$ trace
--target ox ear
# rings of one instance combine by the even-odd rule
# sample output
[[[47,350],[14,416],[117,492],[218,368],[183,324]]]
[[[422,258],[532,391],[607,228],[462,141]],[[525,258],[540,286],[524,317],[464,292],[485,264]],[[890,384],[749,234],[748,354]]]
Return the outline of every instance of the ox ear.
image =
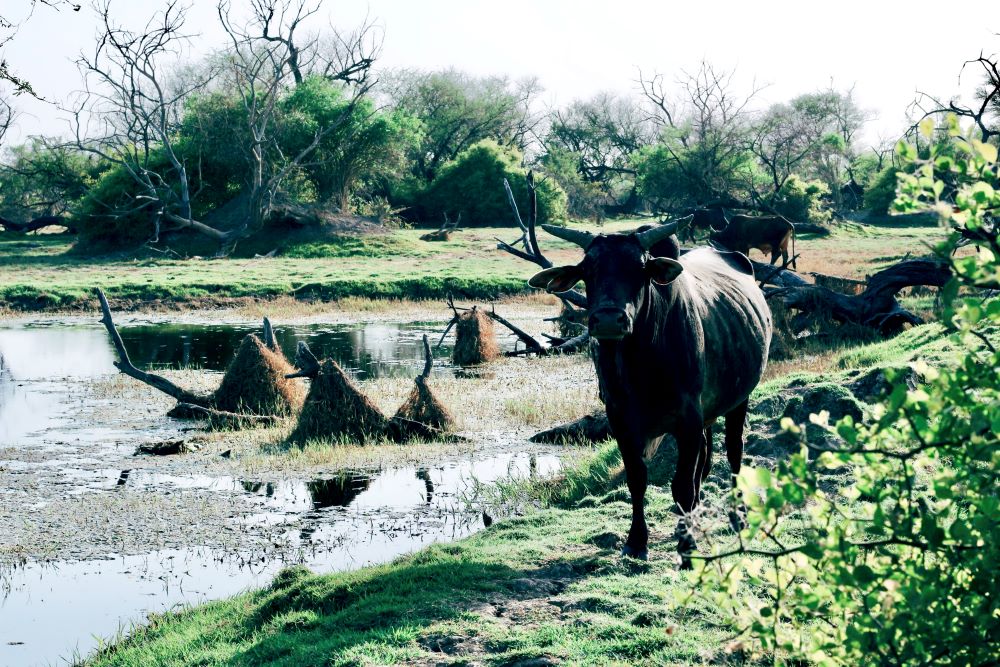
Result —
[[[683,266],[677,261],[673,259],[665,257],[655,257],[648,260],[645,265],[647,275],[652,282],[659,285],[666,285],[673,281],[680,275],[683,270]]]
[[[582,271],[579,266],[566,266],[562,267],[554,267],[541,271],[528,280],[529,287],[541,288],[553,293],[565,292],[570,290],[583,278]]]

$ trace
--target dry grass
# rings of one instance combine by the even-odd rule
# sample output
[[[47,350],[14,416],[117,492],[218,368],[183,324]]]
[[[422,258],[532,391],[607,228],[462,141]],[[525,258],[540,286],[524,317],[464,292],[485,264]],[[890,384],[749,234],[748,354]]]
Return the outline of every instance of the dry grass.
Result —
[[[243,414],[270,415],[291,415],[302,405],[304,392],[300,381],[286,379],[286,375],[295,371],[281,351],[268,348],[255,334],[248,334],[243,340],[236,354],[230,363],[215,394],[215,406],[221,410]]]
[[[455,427],[455,418],[447,407],[437,397],[432,390],[428,381],[421,377],[417,377],[413,388],[404,402],[397,411],[395,416],[401,418],[422,423],[444,431],[452,431]]]
[[[347,439],[362,443],[385,432],[388,418],[353,382],[334,360],[327,360],[322,363],[319,375],[311,381],[310,389],[295,429],[289,437],[289,441],[301,444],[311,440]]]
[[[493,322],[485,313],[474,307],[470,310],[461,313],[456,324],[455,344],[453,350],[453,364],[460,366],[472,366],[487,363],[496,359],[500,356],[500,351]]]

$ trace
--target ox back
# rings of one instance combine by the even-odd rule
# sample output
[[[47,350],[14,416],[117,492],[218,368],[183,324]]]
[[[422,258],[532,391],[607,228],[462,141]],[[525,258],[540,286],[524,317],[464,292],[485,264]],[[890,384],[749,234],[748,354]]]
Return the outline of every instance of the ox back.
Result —
[[[794,225],[781,216],[757,216],[736,215],[729,217],[729,224],[724,230],[711,234],[711,240],[729,250],[749,255],[751,247],[766,254],[770,253],[770,263],[775,264],[779,256],[788,264],[788,246],[790,239],[793,244],[793,256],[794,254]],[[796,266],[793,258],[792,266]]]

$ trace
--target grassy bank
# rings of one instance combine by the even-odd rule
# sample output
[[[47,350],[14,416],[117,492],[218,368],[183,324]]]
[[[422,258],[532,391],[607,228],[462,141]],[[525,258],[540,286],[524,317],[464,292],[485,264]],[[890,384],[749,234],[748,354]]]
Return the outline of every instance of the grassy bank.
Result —
[[[647,516],[651,527],[650,562],[623,560],[618,554],[630,516],[627,491],[620,484],[618,451],[609,443],[557,482],[517,482],[496,492],[522,515],[502,520],[474,536],[452,544],[434,546],[381,567],[319,576],[300,569],[287,570],[268,588],[174,614],[156,616],[125,639],[90,658],[87,665],[244,665],[487,664],[492,665],[739,664],[738,650],[727,642],[733,633],[706,603],[672,604],[690,591],[690,581],[677,570],[673,532],[676,521],[669,489],[673,456],[657,457],[652,467]],[[842,405],[863,407],[848,393],[852,383],[865,382],[873,369],[920,360],[945,364],[951,352],[938,324],[912,329],[895,339],[841,351],[829,357],[819,370],[794,370],[762,384],[754,396],[747,460],[761,466],[798,447],[795,442],[779,444],[773,429],[780,416],[794,403],[796,420],[808,412]],[[725,515],[729,468],[719,459],[706,483],[700,530],[720,540],[733,539]],[[744,584],[733,594],[750,604],[757,592]],[[849,479],[831,477],[832,491]]]
[[[375,299],[442,299],[451,294],[461,299],[487,300],[528,291],[525,282],[536,267],[496,249],[496,236],[509,240],[515,235],[510,228],[461,229],[450,241],[434,243],[418,240],[424,230],[400,230],[358,237],[341,235],[283,248],[277,257],[213,259],[198,257],[183,259],[151,254],[83,257],[71,251],[72,238],[61,235],[0,233],[0,308],[25,311],[93,309],[93,288],[99,286],[122,307],[143,308],[157,305],[211,307],[239,299],[274,299],[290,296],[300,300],[360,298]],[[924,243],[935,239],[940,232],[936,227],[878,227],[848,224],[827,237],[811,238],[807,234],[797,240],[800,272],[814,271],[857,278],[890,264],[908,254],[924,254]],[[559,239],[542,238],[544,252],[556,263],[578,261],[579,250]],[[633,228],[641,221],[626,221],[605,225],[601,230],[614,231]]]

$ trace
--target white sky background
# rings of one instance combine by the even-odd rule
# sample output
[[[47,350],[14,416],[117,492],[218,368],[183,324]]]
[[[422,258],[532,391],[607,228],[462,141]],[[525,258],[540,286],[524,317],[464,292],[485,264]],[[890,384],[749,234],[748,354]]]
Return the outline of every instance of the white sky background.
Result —
[[[906,126],[905,111],[918,89],[947,98],[959,91],[958,75],[963,61],[1000,52],[1000,1],[966,0],[951,3],[922,0],[839,0],[835,2],[776,0],[593,1],[551,0],[324,0],[320,17],[312,25],[319,29],[329,21],[346,30],[369,14],[385,28],[385,43],[379,67],[457,68],[479,75],[538,76],[545,89],[544,104],[556,106],[606,90],[634,93],[638,71],[664,73],[670,81],[705,59],[719,68],[736,70],[735,85],[747,91],[753,83],[769,85],[756,99],[758,108],[833,85],[840,90],[854,85],[857,101],[878,116],[864,132],[869,144],[881,135],[893,139]],[[81,50],[92,48],[96,23],[87,6],[79,13],[40,6],[3,51],[13,70],[31,81],[38,93],[50,100],[64,100],[81,85],[73,60]],[[215,13],[215,0],[190,0],[188,31],[199,35],[193,40],[192,59],[226,43]],[[34,134],[62,134],[68,128],[56,108],[21,96],[13,101],[22,113],[12,141]],[[162,0],[112,0],[113,15],[126,27],[140,29]],[[28,0],[0,0],[3,15],[15,19],[18,5],[28,6]],[[961,82],[967,95],[981,78],[970,70]]]

